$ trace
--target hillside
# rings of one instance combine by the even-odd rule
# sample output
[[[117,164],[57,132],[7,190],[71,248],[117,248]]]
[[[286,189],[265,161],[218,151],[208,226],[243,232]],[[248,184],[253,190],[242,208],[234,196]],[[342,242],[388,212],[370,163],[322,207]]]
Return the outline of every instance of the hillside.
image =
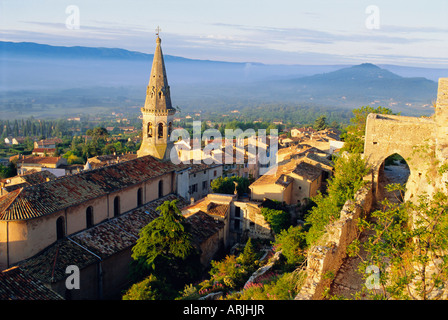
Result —
[[[306,98],[323,103],[327,101],[338,105],[343,104],[347,101],[357,102],[363,104],[380,104],[384,106],[399,106],[403,107],[410,104],[417,108],[420,103],[422,105],[431,103],[431,99],[435,99],[437,92],[437,83],[421,77],[409,78],[402,77],[396,74],[369,63],[363,64],[341,69],[333,72],[321,74],[284,81],[280,81],[275,84],[277,92],[283,92],[286,94],[294,92],[297,97]]]

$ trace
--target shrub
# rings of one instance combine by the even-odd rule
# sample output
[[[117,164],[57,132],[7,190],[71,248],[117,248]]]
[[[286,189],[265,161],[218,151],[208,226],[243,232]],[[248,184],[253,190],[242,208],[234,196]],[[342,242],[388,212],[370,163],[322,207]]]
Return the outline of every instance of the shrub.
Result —
[[[288,230],[284,230],[279,234],[277,235],[275,240],[274,245],[276,251],[281,250],[287,261],[290,266],[295,266],[301,263],[305,260],[303,253],[303,251],[306,247],[306,233],[301,226],[290,226]]]
[[[289,212],[286,212],[282,210],[267,208],[261,208],[261,213],[265,219],[270,225],[275,234],[277,234],[289,226],[290,222],[290,216]]]
[[[328,187],[328,193],[325,197],[320,193],[311,199],[317,204],[311,209],[310,213],[306,219],[307,224],[311,224],[307,237],[308,246],[312,244],[325,232],[325,226],[339,218],[341,210],[346,201],[353,198],[358,189],[364,185],[363,177],[369,172],[364,159],[358,154],[348,154],[338,158],[335,162],[335,175],[329,180]]]
[[[154,275],[150,275],[144,280],[140,282],[134,284],[130,287],[122,298],[124,300],[158,300],[171,299],[175,296],[175,292],[171,288],[171,287],[164,282],[158,280]]]

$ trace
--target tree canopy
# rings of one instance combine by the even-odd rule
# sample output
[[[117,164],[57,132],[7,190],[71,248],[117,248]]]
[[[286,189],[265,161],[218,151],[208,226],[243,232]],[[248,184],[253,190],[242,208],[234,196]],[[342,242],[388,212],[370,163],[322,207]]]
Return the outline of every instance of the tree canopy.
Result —
[[[366,126],[366,121],[368,114],[372,113],[385,114],[393,114],[391,109],[379,106],[380,107],[374,108],[368,106],[364,106],[359,108],[352,110],[354,116],[350,120],[350,125],[346,127],[345,132],[340,136],[344,141],[344,145],[340,152],[346,151],[352,153],[363,153],[364,149],[364,138]]]
[[[187,231],[189,227],[176,204],[178,200],[166,201],[156,209],[160,212],[160,216],[141,229],[138,240],[132,251],[132,257],[135,262],[133,265],[134,276],[141,276],[150,273],[156,275],[159,280],[165,280],[174,281],[184,276],[194,269],[189,270],[186,261],[196,253],[192,240],[192,235]]]

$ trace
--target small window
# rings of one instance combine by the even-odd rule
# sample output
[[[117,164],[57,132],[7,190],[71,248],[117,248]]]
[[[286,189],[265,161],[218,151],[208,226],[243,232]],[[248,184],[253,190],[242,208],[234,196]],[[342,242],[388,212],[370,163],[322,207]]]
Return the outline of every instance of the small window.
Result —
[[[137,191],[137,205],[138,207],[142,205],[143,204],[142,193],[142,188],[139,188]]]
[[[236,206],[235,209],[235,217],[240,217],[241,215],[241,208]]]
[[[90,206],[86,209],[86,228],[90,228],[94,225],[93,218],[93,208],[94,207]]]
[[[234,220],[234,229],[235,231],[239,231],[240,229],[240,220]]]
[[[158,196],[159,198],[163,197],[163,180],[160,180],[158,184]]]
[[[114,216],[116,217],[120,215],[120,197],[118,196],[117,195],[114,199],[114,206],[113,204],[114,210]]]
[[[65,234],[64,219],[63,217],[59,217],[56,222],[56,228],[57,240],[64,238]]]

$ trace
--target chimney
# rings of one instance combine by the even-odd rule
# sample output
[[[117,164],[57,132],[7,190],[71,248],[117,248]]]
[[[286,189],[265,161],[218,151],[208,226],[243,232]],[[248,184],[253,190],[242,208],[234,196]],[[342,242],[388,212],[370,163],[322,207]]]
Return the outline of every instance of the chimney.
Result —
[[[192,206],[195,202],[195,201],[194,197],[190,197],[190,203]]]

